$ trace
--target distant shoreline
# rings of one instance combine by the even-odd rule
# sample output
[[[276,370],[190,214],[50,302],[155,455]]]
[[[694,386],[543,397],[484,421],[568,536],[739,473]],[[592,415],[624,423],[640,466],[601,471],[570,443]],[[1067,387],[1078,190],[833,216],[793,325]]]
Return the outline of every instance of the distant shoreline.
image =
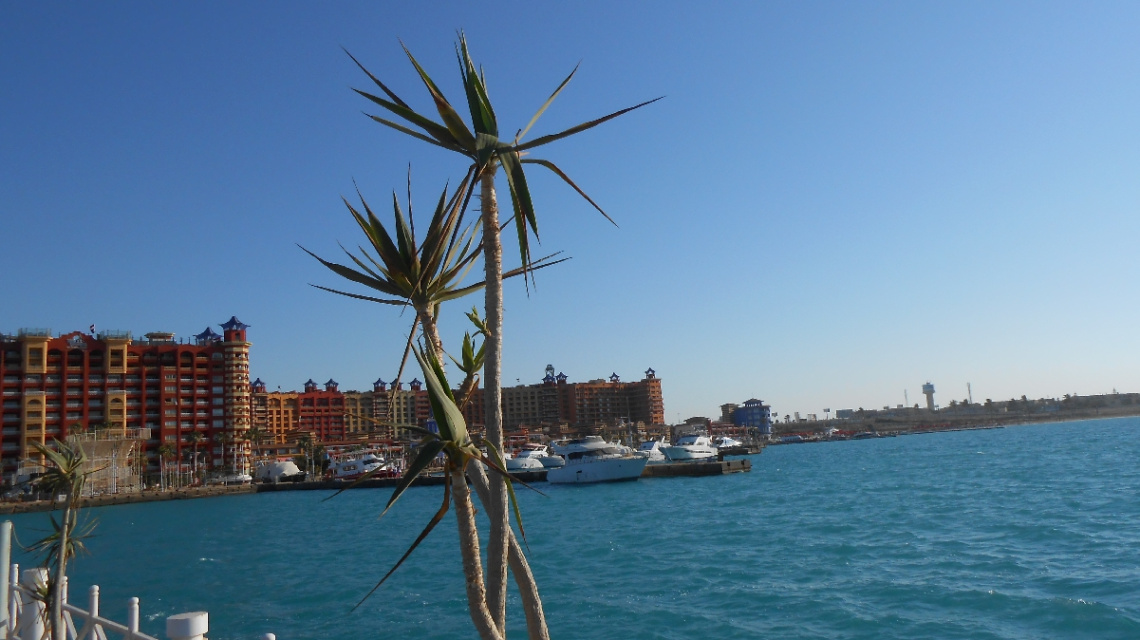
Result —
[[[848,432],[868,432],[884,435],[907,435],[1066,422],[1133,417],[1140,416],[1140,405],[1107,409],[1085,410],[1064,413],[947,415],[943,413],[927,414],[923,416],[893,417],[876,416],[864,419],[840,420],[773,424],[773,436],[777,441],[782,436],[800,435],[811,436],[823,441],[822,435],[832,428]],[[295,483],[194,487],[165,491],[148,491],[91,497],[81,500],[81,508],[90,508],[128,504],[302,490],[338,490],[348,488],[349,482],[331,480]],[[49,500],[0,502],[0,516],[5,515],[51,511],[55,507]],[[360,481],[354,488],[389,488],[397,485],[397,478]],[[413,486],[439,485],[443,478],[425,476],[417,479]]]
[[[951,412],[945,409],[932,413],[915,409],[911,415],[882,415],[888,413],[879,411],[869,412],[867,417],[840,420],[832,419],[824,421],[773,423],[773,436],[821,434],[831,429],[837,429],[847,432],[901,433],[955,431],[970,428],[996,428],[1012,426],[1140,416],[1140,405],[1123,406],[1042,412]]]

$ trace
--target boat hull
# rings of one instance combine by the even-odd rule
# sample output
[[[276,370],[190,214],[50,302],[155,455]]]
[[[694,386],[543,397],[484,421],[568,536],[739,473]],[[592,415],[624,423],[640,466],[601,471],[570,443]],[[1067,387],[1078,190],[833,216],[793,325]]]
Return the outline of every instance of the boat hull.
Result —
[[[647,463],[647,459],[643,457],[615,457],[581,462],[568,462],[562,467],[549,469],[547,473],[547,481],[554,484],[579,484],[635,480],[640,477]]]
[[[685,446],[672,446],[663,448],[663,452],[670,461],[687,461],[711,459],[716,457],[717,453],[715,450],[689,448]]]

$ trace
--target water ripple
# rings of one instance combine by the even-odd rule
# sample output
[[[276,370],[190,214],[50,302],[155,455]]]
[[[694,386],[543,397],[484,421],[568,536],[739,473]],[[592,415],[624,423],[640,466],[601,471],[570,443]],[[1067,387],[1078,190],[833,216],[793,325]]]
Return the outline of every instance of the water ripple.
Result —
[[[554,637],[593,640],[718,638],[1003,640],[1140,638],[1140,498],[1140,419],[1125,419],[771,448],[753,459],[753,472],[717,478],[671,478],[593,487],[546,487],[547,497],[520,491],[532,561]],[[323,503],[324,493],[302,492],[120,506],[95,510],[101,522],[89,556],[78,559],[72,584],[100,583],[108,615],[131,595],[143,596],[144,630],[161,635],[165,616],[181,611],[210,610],[213,640],[249,639],[271,630],[284,640],[370,634],[390,638],[474,638],[466,606],[453,518],[446,518],[392,580],[354,612],[354,606],[408,546],[439,504],[439,488],[416,488],[382,522],[376,519],[389,490],[353,491]],[[46,515],[14,516],[18,532],[46,528]],[[509,636],[526,636],[514,593]]]

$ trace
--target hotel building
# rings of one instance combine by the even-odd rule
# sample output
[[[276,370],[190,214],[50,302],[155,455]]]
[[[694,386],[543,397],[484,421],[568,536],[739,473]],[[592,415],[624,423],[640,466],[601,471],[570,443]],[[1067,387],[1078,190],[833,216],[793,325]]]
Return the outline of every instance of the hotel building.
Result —
[[[664,408],[660,381],[652,368],[648,369],[643,380],[629,383],[622,382],[615,372],[608,380],[600,379],[572,384],[564,373],[554,374],[554,367],[548,366],[543,381],[539,384],[504,388],[502,393],[504,428],[510,430],[526,427],[563,424],[577,430],[588,430],[605,425],[614,425],[624,422],[641,422],[651,426],[664,424]]]
[[[115,432],[144,441],[145,468],[151,472],[159,470],[157,448],[166,443],[173,447],[177,462],[189,466],[192,448],[206,453],[205,463],[243,471],[248,463],[247,433],[251,426],[248,326],[233,317],[221,326],[221,336],[210,327],[190,340],[176,341],[173,333],[153,332],[136,341],[130,332],[106,331],[95,334],[74,332],[54,337],[48,329],[22,329],[15,335],[0,335],[0,470],[7,479],[23,465],[40,460],[32,444],[65,439],[70,433]]]

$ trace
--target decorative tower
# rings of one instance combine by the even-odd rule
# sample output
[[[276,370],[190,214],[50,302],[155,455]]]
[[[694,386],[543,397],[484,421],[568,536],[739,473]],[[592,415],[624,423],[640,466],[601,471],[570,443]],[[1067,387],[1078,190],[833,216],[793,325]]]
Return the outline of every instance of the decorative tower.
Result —
[[[932,412],[934,411],[935,407],[933,398],[935,390],[933,384],[928,381],[922,387],[922,393],[926,396],[927,404],[927,409]]]
[[[224,427],[225,439],[222,444],[223,448],[229,443],[233,448],[232,455],[224,457],[232,461],[234,473],[249,474],[248,441],[247,435],[251,425],[251,405],[249,371],[249,352],[250,344],[245,337],[248,325],[241,323],[234,315],[230,320],[219,326],[223,329],[224,377]]]

